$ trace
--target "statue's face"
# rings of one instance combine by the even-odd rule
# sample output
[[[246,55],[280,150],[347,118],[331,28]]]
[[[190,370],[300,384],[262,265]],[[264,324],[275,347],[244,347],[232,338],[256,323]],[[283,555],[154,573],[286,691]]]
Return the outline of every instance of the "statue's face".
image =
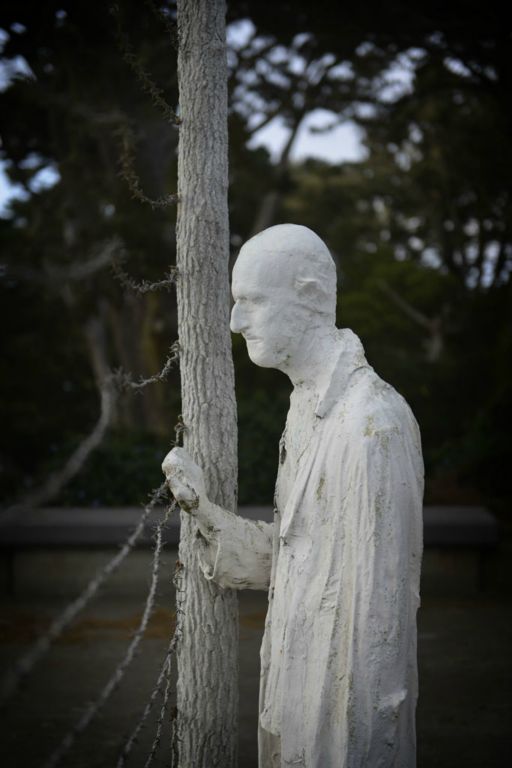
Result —
[[[258,254],[242,249],[233,271],[232,292],[235,303],[231,315],[231,330],[235,333],[241,333],[246,342],[249,356],[254,363],[262,367],[281,368],[293,357],[299,347],[310,318],[310,313],[299,300],[294,284],[292,261],[274,257],[268,252]]]

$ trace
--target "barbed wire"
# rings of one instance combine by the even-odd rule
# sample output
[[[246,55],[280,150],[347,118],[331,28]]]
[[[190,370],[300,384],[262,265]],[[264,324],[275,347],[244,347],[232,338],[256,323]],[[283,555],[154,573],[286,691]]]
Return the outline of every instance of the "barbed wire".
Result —
[[[170,41],[174,48],[178,49],[178,37],[177,22],[171,18],[169,14],[165,12],[165,10],[157,5],[153,0],[145,0],[145,3],[149,8],[157,19],[159,21],[163,23],[165,28],[169,35]]]
[[[112,380],[115,387],[121,391],[126,390],[139,391],[149,385],[164,381],[179,360],[179,342],[175,341],[171,346],[164,366],[160,372],[146,379],[141,377],[138,381],[133,380],[132,375],[119,368],[112,376]]]
[[[166,696],[170,681],[172,661],[172,656],[175,651],[177,637],[175,633],[171,638],[162,666],[155,685],[146,704],[142,714],[136,726],[124,746],[116,764],[116,768],[124,768],[128,758],[133,748],[136,744],[140,733],[146,723],[158,695],[161,691],[165,682],[164,703],[166,702]]]
[[[118,45],[124,60],[133,71],[143,91],[149,95],[153,103],[162,113],[167,120],[176,126],[180,124],[181,120],[176,114],[174,110],[165,98],[163,89],[158,86],[144,66],[140,58],[136,53],[123,27],[120,9],[116,2],[111,5],[111,11],[116,21],[116,37]]]
[[[160,710],[155,736],[147,759],[143,768],[149,768],[159,748],[165,715],[168,707],[171,685],[172,657],[182,636],[180,616],[183,612],[179,603],[182,590],[181,581],[183,567],[181,561],[176,560],[173,581],[176,592],[176,621],[174,631],[167,650],[162,667],[155,686],[145,707],[140,719],[121,752],[116,768],[124,768],[129,755],[137,742],[138,736],[143,727],[150,713],[157,696],[160,692],[165,681],[163,700]],[[174,743],[174,718],[171,718],[171,757],[170,768],[174,765],[175,754]]]
[[[155,292],[162,289],[169,290],[176,284],[177,269],[174,265],[170,267],[165,278],[157,281],[147,281],[149,280],[136,281],[132,276],[127,273],[123,267],[126,260],[126,252],[120,252],[112,261],[111,269],[114,276],[123,288],[141,294],[146,294],[150,292]]]
[[[148,757],[144,765],[144,768],[150,768],[154,758],[156,755],[161,742],[161,737],[165,715],[167,710],[170,695],[171,685],[171,667],[172,655],[170,655],[168,664],[166,669],[165,680],[166,684],[165,685],[164,695],[158,719],[156,733]],[[171,755],[171,768],[173,764]]]
[[[127,670],[132,663],[139,645],[146,632],[150,617],[153,611],[159,578],[160,558],[162,547],[162,531],[170,515],[178,507],[174,502],[167,510],[163,519],[157,523],[155,534],[156,542],[153,557],[150,585],[143,612],[139,625],[122,659],[96,699],[87,708],[83,714],[63,738],[60,743],[44,764],[42,768],[56,768],[71,748],[79,735],[84,732],[109,699],[121,682]],[[161,485],[165,488],[165,482]]]
[[[168,493],[165,481],[151,495],[135,528],[116,555],[96,573],[79,596],[67,606],[51,624],[47,631],[37,639],[31,648],[16,664],[14,668],[5,678],[2,684],[0,695],[0,709],[20,689],[21,685],[39,662],[64,631],[87,606],[106,581],[119,567],[132,550],[142,534],[149,516],[158,502],[162,501]]]
[[[154,199],[147,196],[144,192],[138,175],[135,169],[135,162],[136,158],[135,151],[135,136],[133,130],[126,124],[118,126],[114,132],[120,142],[120,175],[126,183],[134,199],[149,205],[152,209],[165,208],[177,202],[178,198],[178,194],[170,194]]]

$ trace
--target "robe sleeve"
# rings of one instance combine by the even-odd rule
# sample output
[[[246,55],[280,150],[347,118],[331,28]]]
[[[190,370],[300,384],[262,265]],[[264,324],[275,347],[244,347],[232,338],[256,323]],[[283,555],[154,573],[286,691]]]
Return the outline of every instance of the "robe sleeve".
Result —
[[[273,523],[249,520],[219,507],[207,501],[206,508],[197,520],[199,535],[196,540],[200,567],[205,577],[224,588],[265,590],[269,588],[272,561]],[[201,522],[207,518],[207,523]]]

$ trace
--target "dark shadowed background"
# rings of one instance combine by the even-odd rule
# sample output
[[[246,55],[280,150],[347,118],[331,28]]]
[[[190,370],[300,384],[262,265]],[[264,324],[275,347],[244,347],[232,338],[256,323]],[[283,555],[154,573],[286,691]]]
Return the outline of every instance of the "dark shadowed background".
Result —
[[[512,443],[512,289],[512,100],[511,28],[497,2],[404,2],[344,4],[330,0],[263,3],[233,0],[228,4],[230,87],[230,208],[232,259],[248,236],[274,223],[295,222],[310,226],[326,241],[336,261],[339,281],[338,323],[361,335],[370,364],[409,401],[421,427],[426,468],[426,505],[487,507],[498,523],[498,548],[487,554],[485,584],[476,572],[480,550],[432,552],[426,561],[425,606],[420,632],[420,659],[425,696],[420,723],[420,766],[504,766],[509,749],[510,666],[505,663],[510,638],[509,574]],[[43,500],[50,507],[136,507],[161,480],[160,461],[170,446],[180,411],[179,371],[137,393],[120,394],[107,414],[101,411],[100,398],[108,373],[122,368],[136,379],[157,375],[178,332],[173,286],[137,293],[127,283],[164,280],[175,259],[175,209],[164,201],[176,188],[177,128],[170,124],[165,104],[178,108],[173,2],[123,0],[118,10],[96,0],[6,2],[0,10],[1,72],[0,156],[6,200],[0,217],[2,364],[0,387],[0,481],[3,506],[30,499],[95,429],[97,440],[72,478]],[[288,405],[289,385],[283,375],[251,365],[242,338],[233,337],[239,419],[240,503],[271,504],[279,438]],[[95,564],[98,552],[59,554],[60,589],[33,574],[52,571],[40,550],[19,560],[19,583],[12,585],[12,560],[6,569],[4,645],[8,662],[34,637],[57,606],[55,592],[74,594]],[[80,678],[72,708],[87,696],[85,658],[99,659],[129,634],[139,588],[133,578],[133,591],[112,592],[106,607],[61,652]],[[264,598],[244,597],[242,623],[248,701],[256,697],[257,649],[265,607]],[[30,702],[14,709],[17,750],[48,706],[43,678]],[[124,723],[114,719],[88,743],[98,766],[107,765],[97,745],[121,743]],[[67,704],[56,704],[49,735],[65,728]],[[324,151],[308,157],[307,137],[324,138]],[[357,149],[344,154],[336,144],[350,134]],[[242,765],[252,766],[254,743],[248,740]],[[165,637],[157,618],[152,642]],[[38,764],[33,753],[18,765]]]

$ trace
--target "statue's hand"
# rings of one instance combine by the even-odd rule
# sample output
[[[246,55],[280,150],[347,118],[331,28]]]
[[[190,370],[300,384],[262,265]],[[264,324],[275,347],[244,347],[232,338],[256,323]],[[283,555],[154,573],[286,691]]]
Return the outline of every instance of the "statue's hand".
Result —
[[[182,509],[193,514],[198,509],[201,499],[206,497],[204,478],[201,468],[197,465],[183,448],[176,447],[169,452],[162,463],[162,468],[172,493]]]

